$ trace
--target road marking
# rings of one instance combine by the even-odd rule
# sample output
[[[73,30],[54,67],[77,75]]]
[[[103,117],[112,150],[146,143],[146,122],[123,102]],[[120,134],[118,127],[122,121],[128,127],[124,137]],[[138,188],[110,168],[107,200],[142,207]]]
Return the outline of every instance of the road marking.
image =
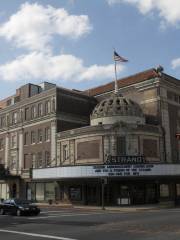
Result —
[[[50,218],[57,217],[67,217],[72,216],[70,217],[75,216],[81,216],[94,215],[103,214],[101,213],[90,213],[92,214],[89,213],[85,214],[87,213],[84,213],[80,214],[67,214],[59,215],[55,214],[57,215],[52,215],[40,217],[33,217],[27,218],[31,220],[42,219]]]
[[[66,240],[74,240],[76,239],[68,238],[61,237],[49,235],[39,234],[34,233],[22,232],[8,230],[2,229],[0,229],[0,232],[10,233],[14,234],[25,235],[33,237],[47,238],[51,239]]]
[[[48,213],[68,213],[68,211],[41,211],[41,214]]]

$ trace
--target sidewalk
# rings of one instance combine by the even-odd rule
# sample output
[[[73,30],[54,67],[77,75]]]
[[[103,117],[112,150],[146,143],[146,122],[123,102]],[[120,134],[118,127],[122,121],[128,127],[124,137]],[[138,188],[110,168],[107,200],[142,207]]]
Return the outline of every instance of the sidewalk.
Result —
[[[113,211],[118,212],[116,211],[123,212],[130,212],[143,211],[158,210],[163,208],[160,205],[156,204],[152,205],[148,205],[130,206],[105,206],[105,211]],[[87,211],[87,210],[94,211],[102,211],[102,207],[100,206],[93,206],[81,205],[63,204],[51,204],[51,205],[47,203],[37,203],[37,204],[40,208],[57,209],[77,209]]]

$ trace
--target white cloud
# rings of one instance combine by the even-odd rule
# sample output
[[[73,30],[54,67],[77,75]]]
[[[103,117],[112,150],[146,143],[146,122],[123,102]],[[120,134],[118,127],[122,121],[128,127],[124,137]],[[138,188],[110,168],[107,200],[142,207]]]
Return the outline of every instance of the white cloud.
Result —
[[[65,9],[61,8],[55,8],[51,6],[47,6],[45,7],[37,3],[32,4],[26,3],[21,5],[20,10],[11,16],[8,21],[0,25],[0,36],[5,37],[9,41],[13,41],[16,47],[22,47],[31,50],[38,50],[43,51],[49,49],[51,41],[54,35],[58,35],[70,38],[78,38],[90,32],[92,29],[89,19],[87,15],[70,15]]]
[[[148,13],[153,12],[158,12],[158,14],[162,22],[161,24],[164,25],[166,24],[178,26],[180,23],[180,0],[107,0],[110,6],[111,5],[119,3],[127,3],[132,5],[138,8],[141,13],[145,15]]]
[[[67,55],[63,54],[54,56],[51,54],[47,54],[40,52],[33,52],[27,55],[23,55],[14,60],[13,61],[0,66],[0,77],[2,80],[9,81],[33,80],[34,79],[43,81],[53,80],[77,82],[95,80],[114,79],[114,65],[112,64],[102,66],[98,65],[94,65],[87,67],[84,65],[83,60],[72,55]],[[124,69],[124,65],[119,65],[118,72],[122,72]]]
[[[6,81],[61,81],[59,82],[67,81],[71,82],[92,81],[100,81],[106,79],[114,79],[114,64],[104,65],[97,65],[85,66],[83,60],[72,55],[63,54],[63,49],[61,54],[57,55],[53,55],[52,47],[54,36],[65,37],[75,39],[79,38],[89,33],[92,29],[89,19],[87,15],[70,15],[64,8],[55,8],[51,6],[43,6],[37,3],[31,4],[27,2],[20,7],[19,11],[13,14],[8,21],[0,25],[0,37],[4,37],[6,40],[14,43],[15,47],[24,48],[30,52],[20,56],[15,59],[4,64],[0,65],[0,79]],[[119,65],[118,73],[124,70],[124,65]]]
[[[180,68],[180,58],[175,58],[177,59],[173,59],[171,62],[171,65],[172,69]]]

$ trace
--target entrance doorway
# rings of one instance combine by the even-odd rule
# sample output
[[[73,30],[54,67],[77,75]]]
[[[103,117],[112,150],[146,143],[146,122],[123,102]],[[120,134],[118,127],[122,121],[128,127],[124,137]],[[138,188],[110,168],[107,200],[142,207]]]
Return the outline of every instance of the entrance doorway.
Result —
[[[15,182],[12,186],[12,198],[16,198],[17,192],[17,186]]]
[[[86,191],[87,197],[87,204],[90,205],[94,205],[98,203],[98,191],[97,186],[91,185],[93,186],[87,185],[87,193]]]
[[[154,183],[150,184],[142,184],[132,185],[131,188],[131,204],[137,205],[138,204],[153,204],[158,202],[158,197],[157,185]]]

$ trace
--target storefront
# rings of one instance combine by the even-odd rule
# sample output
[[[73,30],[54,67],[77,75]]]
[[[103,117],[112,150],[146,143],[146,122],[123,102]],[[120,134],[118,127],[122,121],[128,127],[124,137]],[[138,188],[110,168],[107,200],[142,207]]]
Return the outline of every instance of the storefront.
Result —
[[[102,185],[104,188],[104,201],[106,205],[127,205],[148,204],[152,204],[167,201],[171,201],[179,203],[180,195],[180,164],[117,164],[115,165],[95,165],[91,166],[57,167],[45,169],[33,169],[33,182],[28,184],[27,192],[31,190],[31,198],[38,201],[47,201],[51,199],[55,202],[67,202],[76,204],[95,205],[102,205]]]

